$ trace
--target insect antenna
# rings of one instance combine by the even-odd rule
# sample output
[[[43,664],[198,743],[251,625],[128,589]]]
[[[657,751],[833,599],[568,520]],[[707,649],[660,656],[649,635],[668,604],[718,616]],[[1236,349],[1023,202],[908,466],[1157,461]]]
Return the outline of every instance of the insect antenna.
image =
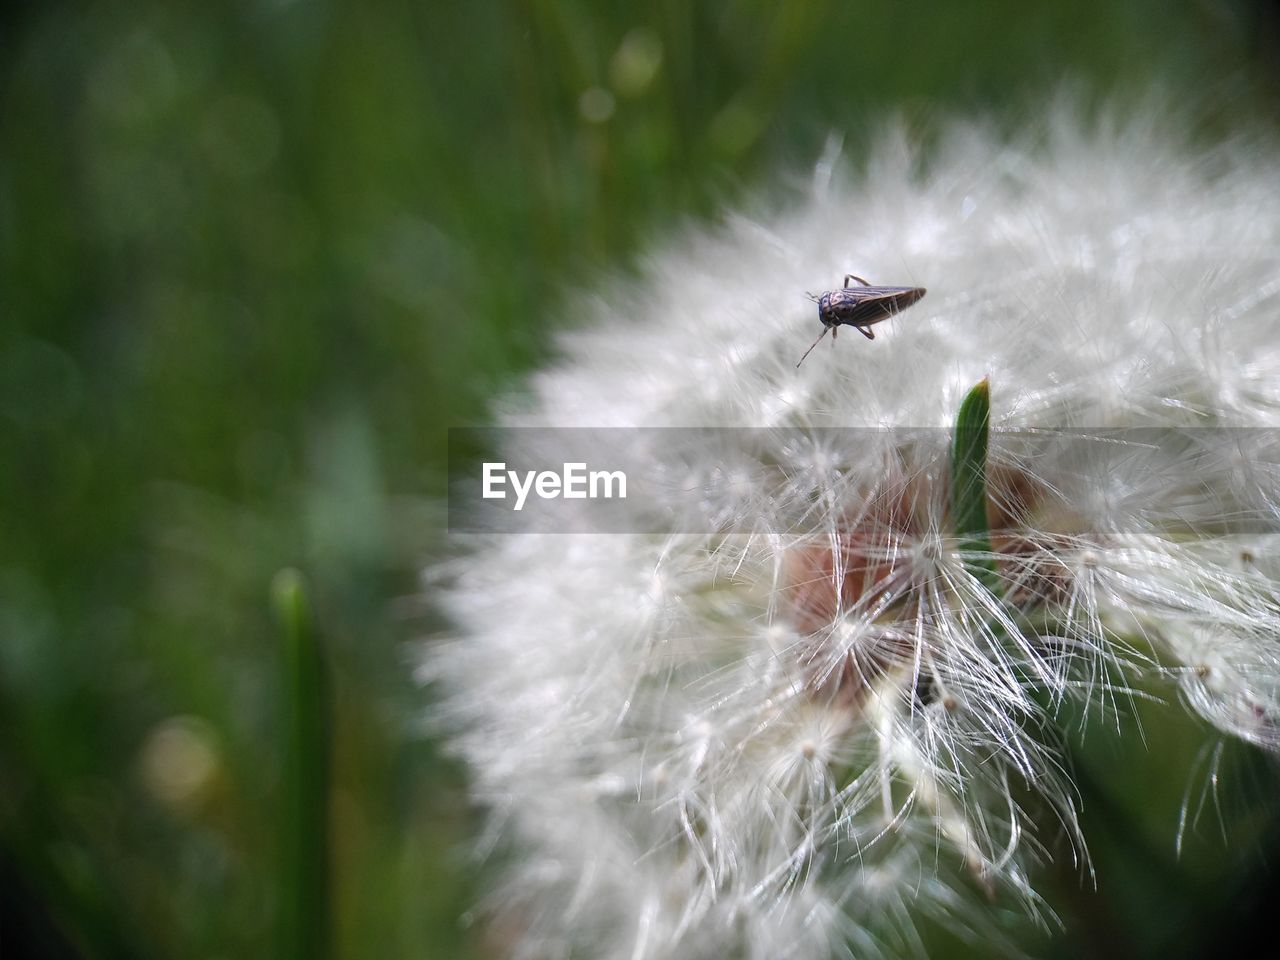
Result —
[[[813,343],[805,352],[796,366],[798,368],[826,334],[826,333],[835,328],[832,326],[824,326],[823,330],[818,337]]]

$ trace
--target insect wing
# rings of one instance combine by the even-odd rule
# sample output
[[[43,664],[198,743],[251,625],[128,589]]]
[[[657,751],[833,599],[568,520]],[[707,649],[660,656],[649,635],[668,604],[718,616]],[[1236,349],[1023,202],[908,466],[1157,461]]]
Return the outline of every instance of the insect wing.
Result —
[[[925,294],[925,288],[911,287],[866,286],[831,291],[829,305],[832,322],[842,324],[857,326],[869,325],[887,319],[916,302]]]

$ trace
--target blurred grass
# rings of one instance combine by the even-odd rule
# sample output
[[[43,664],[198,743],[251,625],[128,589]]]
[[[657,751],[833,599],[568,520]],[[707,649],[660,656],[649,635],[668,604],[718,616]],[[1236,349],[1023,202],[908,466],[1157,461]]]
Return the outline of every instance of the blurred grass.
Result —
[[[10,950],[102,957],[247,957],[270,953],[279,919],[282,683],[267,585],[284,566],[305,570],[332,678],[332,953],[344,957],[486,955],[486,943],[457,922],[484,885],[463,853],[474,822],[459,773],[418,730],[425,697],[411,682],[411,642],[442,627],[418,595],[416,569],[441,550],[446,427],[485,421],[487,401],[551,352],[559,290],[632,262],[644,239],[685,218],[709,217],[779,169],[804,170],[833,130],[855,163],[886,110],[920,124],[967,109],[1015,118],[1063,76],[1124,97],[1157,87],[1274,118],[1273,25],[1262,2],[923,3],[605,2],[440,3],[267,0],[144,2],[6,6],[0,16],[0,888],[0,943]]]
[[[272,581],[271,590],[282,635],[282,711],[285,715],[280,800],[275,819],[282,839],[280,856],[279,955],[324,960],[329,954],[331,912],[329,902],[329,804],[331,724],[329,714],[329,682],[327,661],[313,626],[305,578],[296,569],[281,570]]]

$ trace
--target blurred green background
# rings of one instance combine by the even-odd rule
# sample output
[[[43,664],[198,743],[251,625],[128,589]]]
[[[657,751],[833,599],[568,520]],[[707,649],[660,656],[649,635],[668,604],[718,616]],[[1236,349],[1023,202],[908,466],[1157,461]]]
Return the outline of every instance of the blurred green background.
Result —
[[[496,945],[462,920],[487,883],[465,848],[480,819],[466,802],[464,774],[422,730],[429,694],[414,686],[414,642],[442,629],[417,574],[444,550],[445,427],[484,423],[489,399],[550,353],[562,291],[633,263],[646,240],[810,166],[833,131],[855,163],[879,119],[897,113],[917,127],[974,110],[1016,123],[1067,78],[1083,97],[1136,98],[1156,88],[1212,128],[1276,124],[1276,18],[1263,0],[930,3],[584,2],[443,3],[406,0],[137,1],[4,5],[0,22],[0,956],[219,958],[296,954],[282,937],[297,892],[282,809],[298,786],[286,753],[293,689],[285,653],[294,623],[273,613],[272,580],[283,567],[299,568],[328,666],[332,788],[310,808],[330,821],[331,883],[303,921],[336,957],[487,957]],[[1147,718],[1151,754],[1112,743],[1075,758],[1086,775],[1086,823],[1104,894],[1095,895],[1069,864],[1045,879],[1049,901],[1073,928],[1069,938],[1026,940],[1035,953],[1191,956],[1228,930],[1248,930],[1274,853],[1275,774],[1248,751],[1230,751],[1223,768],[1253,785],[1252,800],[1225,814],[1231,842],[1217,837],[1211,812],[1175,866],[1172,839],[1200,733],[1164,713]],[[942,938],[938,954],[966,949]]]

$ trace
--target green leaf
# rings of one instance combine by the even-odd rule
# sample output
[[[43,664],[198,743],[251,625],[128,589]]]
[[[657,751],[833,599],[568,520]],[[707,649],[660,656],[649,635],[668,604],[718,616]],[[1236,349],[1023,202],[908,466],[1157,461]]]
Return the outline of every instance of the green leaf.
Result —
[[[961,405],[956,421],[952,452],[951,512],[953,531],[960,540],[960,549],[967,557],[964,565],[995,594],[998,583],[989,537],[986,472],[989,442],[990,404],[989,381],[984,379],[969,391]]]

